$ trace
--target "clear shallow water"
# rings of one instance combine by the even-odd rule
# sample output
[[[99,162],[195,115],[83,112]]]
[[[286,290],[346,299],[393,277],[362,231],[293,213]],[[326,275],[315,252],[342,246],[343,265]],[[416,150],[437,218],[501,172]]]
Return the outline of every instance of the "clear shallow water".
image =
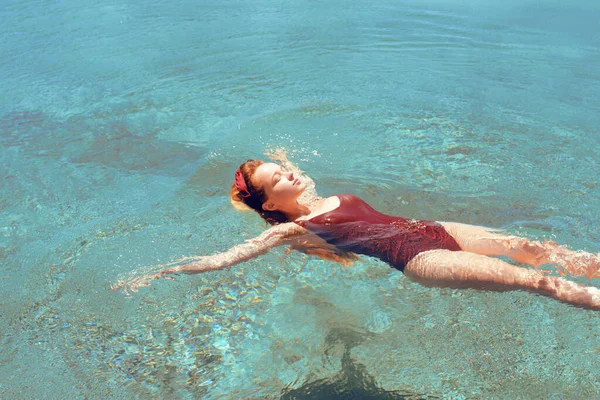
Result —
[[[566,7],[557,2],[479,5],[475,2],[386,2],[368,6],[358,2],[208,3],[192,2],[146,4],[115,2],[10,2],[1,9],[0,109],[1,181],[0,392],[2,398],[132,397],[279,398],[344,397],[400,398],[409,395],[455,398],[598,397],[599,315],[524,293],[457,292],[420,288],[383,264],[366,258],[350,269],[297,254],[284,257],[282,249],[227,271],[160,282],[129,298],[108,288],[121,274],[186,255],[215,253],[261,232],[264,226],[255,215],[233,211],[227,196],[233,171],[245,158],[261,156],[268,147],[283,146],[316,181],[321,195],[352,191],[386,213],[493,226],[595,252],[600,251],[599,145],[600,39],[596,25],[600,12],[592,1]]]

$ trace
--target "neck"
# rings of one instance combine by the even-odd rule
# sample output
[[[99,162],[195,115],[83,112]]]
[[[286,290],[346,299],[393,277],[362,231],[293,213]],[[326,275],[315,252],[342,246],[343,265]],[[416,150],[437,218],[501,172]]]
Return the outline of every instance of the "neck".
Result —
[[[286,207],[280,207],[280,211],[284,213],[287,217],[289,221],[293,221],[302,216],[310,214],[311,210],[307,206],[297,202]]]

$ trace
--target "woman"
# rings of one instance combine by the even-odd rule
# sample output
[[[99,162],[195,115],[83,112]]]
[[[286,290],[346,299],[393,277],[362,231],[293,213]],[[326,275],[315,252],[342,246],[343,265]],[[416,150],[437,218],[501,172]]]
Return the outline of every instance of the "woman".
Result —
[[[520,263],[537,267],[543,264],[556,264],[572,275],[584,275],[589,278],[596,277],[600,266],[600,258],[588,253],[571,251],[552,242],[538,242],[515,236],[505,235],[486,228],[457,223],[426,221],[390,216],[378,212],[354,195],[343,195],[321,198],[316,193],[313,181],[288,161],[283,151],[269,155],[283,165],[252,160],[243,163],[236,172],[231,191],[231,198],[234,205],[249,207],[261,215],[272,227],[259,236],[234,247],[227,252],[205,257],[186,258],[164,266],[171,266],[152,275],[147,275],[129,282],[119,282],[116,287],[126,286],[135,291],[141,286],[147,286],[152,279],[171,278],[171,274],[183,273],[191,274],[227,268],[266,253],[272,248],[282,245],[327,259],[347,264],[357,259],[356,253],[377,257],[404,273],[409,278],[423,285],[433,287],[470,288],[501,291],[512,290],[526,290],[555,298],[566,303],[585,308],[600,309],[600,289],[574,283],[559,277],[543,275],[540,271],[516,266],[490,256],[506,256]],[[172,267],[183,262],[187,264]]]

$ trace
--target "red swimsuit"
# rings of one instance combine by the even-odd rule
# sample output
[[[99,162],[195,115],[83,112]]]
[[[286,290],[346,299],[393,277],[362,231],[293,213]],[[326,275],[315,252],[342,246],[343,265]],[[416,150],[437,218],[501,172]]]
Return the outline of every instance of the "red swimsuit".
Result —
[[[407,263],[416,255],[422,252],[435,249],[445,249],[455,251],[461,250],[458,244],[439,223],[432,221],[417,220],[391,216],[378,212],[361,199],[351,194],[338,195],[340,204],[338,208],[315,217],[309,220],[294,221],[299,225],[318,235],[329,243],[342,250],[376,257],[386,262],[402,272]]]

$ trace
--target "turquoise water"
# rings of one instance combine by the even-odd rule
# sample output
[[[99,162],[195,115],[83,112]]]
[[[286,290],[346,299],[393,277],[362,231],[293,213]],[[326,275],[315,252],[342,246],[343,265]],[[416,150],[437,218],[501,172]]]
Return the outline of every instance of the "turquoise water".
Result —
[[[284,255],[283,249],[225,271],[161,281],[129,297],[109,289],[124,274],[184,256],[216,253],[260,233],[265,227],[256,215],[234,211],[227,196],[235,167],[277,145],[287,148],[291,159],[313,177],[322,196],[352,191],[380,210],[392,214],[486,225],[592,252],[600,252],[600,55],[599,6],[593,1],[564,5],[557,1],[484,2],[469,1],[382,1],[375,5],[355,1],[153,2],[41,2],[8,0],[0,11],[0,146],[0,261],[0,398],[398,398],[600,398],[600,315],[525,293],[496,293],[427,289],[414,284],[381,262],[365,258],[351,269],[300,254]]]

